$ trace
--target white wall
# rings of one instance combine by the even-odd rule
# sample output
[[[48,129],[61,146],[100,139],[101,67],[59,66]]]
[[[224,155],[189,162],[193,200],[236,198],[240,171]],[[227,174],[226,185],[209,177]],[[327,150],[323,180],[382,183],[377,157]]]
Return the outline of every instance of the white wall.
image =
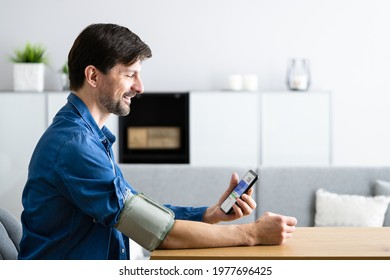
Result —
[[[0,90],[12,89],[12,65],[7,59],[14,49],[23,45],[26,41],[43,43],[48,48],[51,63],[46,72],[46,90],[59,89],[59,81],[56,72],[65,61],[70,47],[78,33],[88,24],[96,22],[112,22],[128,26],[149,44],[155,56],[144,64],[143,74],[146,90],[175,90],[220,89],[226,87],[227,76],[232,73],[253,73],[259,75],[259,90],[282,90],[286,88],[284,83],[287,59],[293,57],[306,57],[310,59],[312,68],[312,89],[332,91],[334,108],[334,164],[339,165],[390,165],[390,109],[390,38],[388,28],[390,24],[390,2],[386,0],[272,0],[164,0],[118,0],[114,1],[98,0],[34,0],[2,0],[0,12]]]

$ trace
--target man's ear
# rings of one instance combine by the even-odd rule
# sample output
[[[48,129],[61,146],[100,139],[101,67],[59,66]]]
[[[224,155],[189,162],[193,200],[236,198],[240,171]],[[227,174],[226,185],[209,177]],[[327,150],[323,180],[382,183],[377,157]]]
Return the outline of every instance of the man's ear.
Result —
[[[95,66],[91,65],[88,65],[85,69],[84,73],[85,75],[85,80],[91,87],[95,87],[97,86],[98,78],[98,70]]]

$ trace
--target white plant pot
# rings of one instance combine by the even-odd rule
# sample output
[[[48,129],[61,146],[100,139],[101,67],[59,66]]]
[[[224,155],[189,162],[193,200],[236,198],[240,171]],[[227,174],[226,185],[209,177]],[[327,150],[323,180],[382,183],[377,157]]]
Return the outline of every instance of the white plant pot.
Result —
[[[42,92],[44,89],[44,75],[45,65],[42,63],[15,63],[13,67],[14,75],[14,91],[33,91]]]
[[[60,73],[60,77],[61,89],[64,91],[68,91],[70,86],[70,83],[68,74],[62,73]]]

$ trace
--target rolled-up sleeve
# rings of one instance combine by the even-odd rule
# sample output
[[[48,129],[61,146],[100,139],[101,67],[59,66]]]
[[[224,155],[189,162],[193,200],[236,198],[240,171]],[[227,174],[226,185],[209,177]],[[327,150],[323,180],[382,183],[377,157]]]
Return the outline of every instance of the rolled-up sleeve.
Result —
[[[175,206],[167,204],[165,206],[172,210],[175,214],[175,219],[180,220],[203,221],[203,217],[207,207],[189,207]]]

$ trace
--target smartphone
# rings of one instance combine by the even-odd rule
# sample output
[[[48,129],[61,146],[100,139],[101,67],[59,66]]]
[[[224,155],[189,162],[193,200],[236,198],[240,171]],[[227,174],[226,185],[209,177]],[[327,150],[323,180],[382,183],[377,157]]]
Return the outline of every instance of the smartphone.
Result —
[[[236,200],[249,190],[257,180],[258,178],[258,174],[256,174],[253,170],[249,170],[240,181],[234,189],[221,205],[221,209],[227,214],[231,213],[233,209],[232,207],[236,202]]]

